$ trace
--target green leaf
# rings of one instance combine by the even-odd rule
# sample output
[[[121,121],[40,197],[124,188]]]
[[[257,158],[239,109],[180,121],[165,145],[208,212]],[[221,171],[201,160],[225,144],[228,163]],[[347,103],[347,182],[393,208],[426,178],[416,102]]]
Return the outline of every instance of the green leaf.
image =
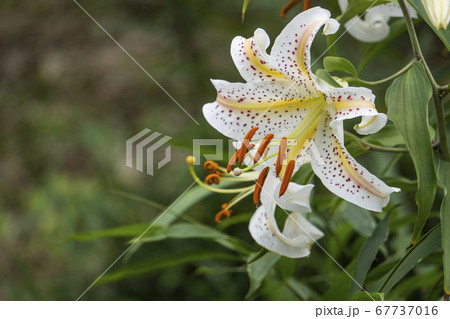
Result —
[[[383,178],[384,182],[392,187],[396,187],[401,188],[402,192],[411,191],[417,191],[417,187],[418,187],[417,181],[413,180],[410,180],[404,177],[387,177]]]
[[[433,25],[428,17],[428,16],[421,0],[408,0],[409,2],[414,8],[418,13],[427,23],[433,30],[442,41],[448,50],[450,50],[450,28],[437,30],[435,26]]]
[[[341,88],[342,86],[338,83],[330,76],[326,70],[322,69],[318,69],[315,73],[317,77],[324,81],[328,84],[332,86],[337,88]]]
[[[354,293],[351,298],[351,301],[384,301],[384,294],[382,293],[370,293],[363,291],[359,291],[355,293]]]
[[[355,294],[364,284],[365,279],[368,272],[379,250],[382,245],[386,240],[388,236],[389,230],[389,214],[387,214],[383,220],[379,223],[375,229],[372,234],[366,241],[361,249],[356,263],[355,270],[353,275],[354,281],[353,281],[350,293],[351,296]]]
[[[388,124],[376,134],[373,134],[361,139],[364,141],[382,146],[389,147],[393,147],[403,145],[404,141],[402,137],[397,129],[394,125],[390,125]]]
[[[356,260],[354,260],[344,268],[346,269],[341,271],[337,276],[333,276],[331,282],[330,286],[323,296],[323,300],[330,301],[347,301],[353,280],[353,278],[350,274],[354,272],[355,267],[356,263]]]
[[[399,262],[390,273],[382,285],[380,291],[386,294],[411,270],[424,258],[433,252],[441,249],[441,228],[439,224],[422,237],[413,247],[408,250],[406,254]]]
[[[356,78],[358,78],[358,76],[357,72],[355,68],[351,62],[343,58],[339,57],[333,57],[329,56],[324,58],[323,63],[326,71],[329,73],[333,72],[338,71],[344,72],[352,75]]]
[[[133,237],[138,236],[144,232],[149,228],[150,224],[130,224],[132,225],[127,225],[113,228],[105,229],[97,231],[75,234],[69,236],[68,239],[71,240],[87,242],[88,241],[92,241],[104,237]],[[155,234],[159,232],[164,227],[160,226],[152,226],[147,232],[147,234]]]
[[[450,197],[450,163],[448,162],[440,161],[439,170],[439,181],[443,184],[444,188],[444,198],[441,205],[440,215],[441,219],[442,231],[442,246],[443,252],[444,280],[444,288],[446,293],[450,295]]]
[[[411,68],[405,73],[394,81],[387,91],[386,96],[386,103],[388,107],[388,116],[394,123],[401,134],[409,151],[415,166],[418,182],[418,190],[416,194],[416,202],[419,208],[413,233],[412,243],[415,243],[419,237],[431,210],[436,191],[436,176],[433,158],[433,155],[428,126],[428,113],[427,106],[432,94],[432,88],[426,76],[425,71],[421,63],[415,62]]]
[[[199,186],[194,186],[187,191],[172,203],[167,210],[161,213],[155,220],[154,226],[166,226],[170,224],[180,215],[186,211],[199,201],[212,194],[212,192]],[[221,181],[220,188],[226,188],[232,185],[237,183],[239,181]]]
[[[249,0],[244,0],[242,10],[242,23],[244,20],[245,15],[249,2],[251,1]]]
[[[250,282],[250,286],[249,290],[246,295],[246,298],[249,298],[261,285],[264,279],[272,268],[282,256],[269,252],[264,255],[264,256],[253,262],[247,266],[247,271],[249,278]],[[250,260],[255,256],[250,256],[249,259]]]
[[[123,279],[140,275],[159,270],[197,262],[210,259],[217,260],[239,261],[243,260],[236,256],[214,251],[186,251],[182,252],[169,254],[171,255],[149,259],[144,262],[138,263],[124,267],[114,272],[105,275],[99,279],[98,284],[102,283],[118,281]]]
[[[207,239],[211,240],[227,248],[248,256],[251,252],[251,250],[245,246],[243,242],[239,239],[225,234],[210,227],[201,224],[179,223],[170,226],[158,232],[147,234],[140,239],[142,243],[162,240],[170,238],[175,239],[188,239],[192,238]]]
[[[301,299],[306,301],[309,300],[320,300],[321,296],[307,285],[297,280],[293,277],[290,277],[286,282],[287,286],[298,295]]]
[[[342,213],[342,215],[347,222],[350,223],[355,231],[363,236],[367,237],[370,236],[375,228],[376,224],[373,217],[365,210],[351,203],[345,202],[345,204],[339,209]]]

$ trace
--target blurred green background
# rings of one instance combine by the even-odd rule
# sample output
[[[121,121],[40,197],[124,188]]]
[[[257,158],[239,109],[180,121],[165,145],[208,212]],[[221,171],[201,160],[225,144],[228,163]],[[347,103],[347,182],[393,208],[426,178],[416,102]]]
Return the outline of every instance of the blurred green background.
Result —
[[[0,3],[0,116],[0,300],[75,300],[127,247],[124,238],[106,238],[84,243],[68,240],[71,234],[131,224],[151,222],[161,210],[126,197],[123,193],[139,196],[167,206],[192,183],[185,163],[193,138],[221,138],[220,134],[211,128],[202,117],[202,104],[215,99],[215,91],[209,81],[210,77],[242,82],[229,54],[230,41],[237,35],[249,37],[258,26],[264,28],[273,40],[287,22],[278,16],[286,1],[252,0],[248,8],[245,23],[241,23],[242,1],[172,0],[100,0],[79,2],[201,125],[192,121],[73,1],[47,0],[20,1],[4,0]],[[88,291],[82,300],[242,300],[250,286],[245,271],[232,262],[208,260],[156,271],[139,277],[97,286]],[[125,141],[145,127],[172,137],[172,161],[151,176],[125,166]],[[401,68],[411,57],[408,37],[404,34],[385,45],[361,73],[361,77],[368,80],[377,80]],[[199,240],[179,240],[173,239],[144,245],[134,254],[120,260],[111,270],[129,262],[173,254],[195,248],[221,250],[216,244]],[[438,80],[448,80],[448,64],[447,53],[436,37],[422,22],[417,27],[424,51]],[[310,259],[282,262],[280,268],[304,264],[300,271],[313,284],[325,280],[314,268],[319,262],[334,277],[341,271],[332,262],[315,250]],[[213,195],[193,206],[185,214],[212,227],[221,203],[230,198]],[[365,53],[373,51],[373,46],[358,42],[345,34],[337,44],[338,54],[359,66]],[[299,299],[298,295],[275,276],[267,279],[257,299]],[[354,242],[354,246],[345,248],[357,252],[363,241],[347,223],[341,221],[335,228],[343,227],[341,240]],[[225,232],[241,238],[257,249],[247,230],[246,222],[227,227]],[[312,50],[313,59],[321,55],[326,47],[326,39],[321,35],[316,38]],[[345,265],[350,260],[330,238],[327,248],[336,250],[336,258]],[[331,10],[334,17],[340,13],[336,1],[311,1]],[[250,214],[253,209],[250,200],[235,209],[235,214]],[[384,86],[376,90],[378,108],[384,112]],[[398,247],[406,247],[409,238],[406,232],[398,238]],[[301,10],[300,5],[287,15],[289,20]],[[405,160],[404,171],[413,172],[410,161]],[[414,202],[410,193],[401,198]],[[322,68],[320,60],[312,69]],[[380,161],[389,161],[391,157],[380,157]]]

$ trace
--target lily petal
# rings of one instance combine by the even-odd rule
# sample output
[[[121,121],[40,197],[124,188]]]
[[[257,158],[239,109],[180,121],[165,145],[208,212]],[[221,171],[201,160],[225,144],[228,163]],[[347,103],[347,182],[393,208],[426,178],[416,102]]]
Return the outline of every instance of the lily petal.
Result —
[[[276,69],[270,65],[269,57],[266,51],[270,43],[269,35],[262,29],[257,29],[254,33],[253,37],[247,39],[240,36],[234,38],[231,47],[231,55],[236,66],[243,79],[244,79],[248,82],[254,82],[271,81],[275,79],[285,80],[285,76]]]
[[[321,120],[323,123],[320,130],[316,133],[315,142],[324,165],[319,165],[318,161],[312,161],[312,167],[315,173],[321,180],[325,187],[338,196],[363,208],[374,211],[380,211],[388,204],[391,193],[400,191],[399,189],[390,187],[380,180],[359,164],[355,160],[347,151],[342,140],[334,134],[333,128],[330,125],[332,119],[329,115],[325,115]]]
[[[311,211],[310,204],[310,194],[314,186],[315,185],[310,184],[306,185],[301,185],[291,182],[288,187],[284,195],[277,198],[277,204],[282,208],[289,211],[293,211],[301,213]],[[275,195],[279,194],[281,183],[279,183],[275,191]]]
[[[338,125],[333,122],[362,116],[362,120],[360,124],[356,125],[354,128],[359,134],[366,135],[375,133],[385,126],[388,117],[385,114],[379,113],[375,107],[375,97],[370,89],[360,87],[334,88],[331,87],[327,88],[327,93],[333,102],[334,106],[328,112],[333,116],[334,120],[330,125],[334,127]]]
[[[338,30],[339,24],[336,20],[330,18],[330,12],[319,7],[315,7],[303,12],[295,17],[282,31],[275,41],[271,51],[272,64],[276,66],[303,91],[301,97],[318,96],[322,95],[315,86],[311,74],[310,48],[315,35],[322,26],[326,25],[323,34],[330,34],[334,33]]]
[[[307,112],[308,107],[312,105],[314,98],[306,99],[299,98],[298,92],[295,86],[289,86],[289,83],[284,81],[251,83],[232,83],[221,80],[212,80],[213,85],[215,86],[218,93],[217,100],[212,103],[205,104],[203,108],[203,113],[209,124],[226,136],[236,140],[241,140],[253,125],[260,127],[253,138],[260,139],[271,132],[277,136],[283,136],[288,134],[302,119]]]
[[[274,209],[267,212],[265,206],[260,206],[250,220],[249,229],[252,236],[257,243],[270,251],[274,252],[281,255],[292,258],[299,258],[309,256],[311,246],[315,241],[323,236],[322,232],[310,223],[299,213],[294,213],[290,214],[286,221],[283,232],[280,232],[274,216]]]

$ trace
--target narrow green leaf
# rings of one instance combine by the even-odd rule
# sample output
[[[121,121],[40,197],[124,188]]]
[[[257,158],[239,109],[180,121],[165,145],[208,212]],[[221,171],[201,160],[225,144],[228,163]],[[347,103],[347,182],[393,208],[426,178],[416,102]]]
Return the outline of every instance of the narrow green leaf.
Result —
[[[375,229],[372,234],[366,241],[360,251],[355,268],[353,276],[354,280],[351,287],[350,296],[354,295],[364,284],[365,279],[368,272],[379,250],[382,245],[386,240],[388,236],[389,230],[389,214],[387,214],[385,218],[379,223]]]
[[[342,215],[347,222],[350,223],[355,231],[363,236],[368,237],[372,234],[375,228],[376,224],[374,218],[365,210],[353,204],[344,201],[344,205],[339,209],[342,213]]]
[[[244,0],[242,10],[242,23],[244,20],[245,15],[249,2],[251,1],[249,0]]]
[[[409,249],[405,256],[404,256],[394,268],[381,286],[380,291],[386,294],[410,271],[424,258],[433,252],[441,249],[441,228],[439,224],[429,232],[422,237],[413,247]]]
[[[123,267],[117,271],[105,275],[99,279],[98,284],[103,283],[116,281],[131,277],[132,277],[159,270],[192,263],[210,259],[217,260],[242,261],[239,257],[232,255],[214,251],[186,251],[178,253],[171,253],[170,255],[146,260],[147,261]]]
[[[439,170],[439,180],[443,185],[445,190],[440,212],[442,229],[442,243],[443,255],[444,277],[444,288],[446,293],[450,295],[450,197],[450,163],[448,162],[440,161]]]
[[[353,278],[351,275],[354,271],[356,263],[356,260],[354,260],[344,268],[346,270],[340,270],[339,275],[331,277],[331,285],[325,293],[322,300],[331,301],[348,301],[348,298],[351,287],[352,286]]]
[[[428,17],[428,16],[421,0],[408,0],[409,2],[414,8],[418,13],[427,23],[433,30],[442,41],[448,50],[450,50],[450,28],[437,30],[435,26],[433,25]]]
[[[388,107],[388,116],[394,123],[401,134],[409,151],[415,166],[418,182],[418,190],[416,194],[416,202],[418,206],[418,213],[413,233],[412,242],[415,243],[419,237],[431,210],[436,191],[436,176],[433,158],[433,155],[428,126],[428,115],[427,106],[432,94],[432,88],[426,76],[425,71],[421,63],[416,62],[408,71],[394,81],[387,91],[386,96],[386,103]]]
[[[176,199],[174,203],[170,205],[168,209],[160,214],[155,220],[154,226],[166,226],[170,224],[180,215],[186,211],[190,208],[195,204],[213,193],[210,191],[199,186],[194,186],[183,194],[180,198]],[[225,188],[238,182],[235,181],[223,181],[220,185],[221,188]]]
[[[166,228],[158,232],[146,234],[140,239],[141,243],[158,241],[170,238],[175,239],[186,239],[195,238],[211,240],[227,248],[242,254],[247,255],[251,253],[251,250],[239,239],[225,234],[210,227],[199,224],[181,223],[177,223]]]
[[[382,293],[370,293],[363,291],[359,291],[355,293],[354,293],[351,298],[351,301],[384,301],[384,294]]]
[[[326,71],[329,73],[333,72],[338,71],[344,72],[353,75],[356,79],[358,76],[357,71],[351,62],[343,58],[339,57],[333,57],[329,56],[324,58],[323,63]]]
[[[321,296],[315,291],[311,289],[311,287],[304,283],[298,280],[293,277],[290,277],[286,282],[287,286],[298,295],[301,299],[306,301],[309,300],[320,300]]]
[[[91,241],[104,237],[133,237],[138,236],[144,232],[151,225],[147,224],[133,224],[112,228],[95,231],[70,235],[68,238],[69,240],[82,241],[84,242]],[[147,232],[148,235],[154,235],[161,231],[164,228],[160,226],[152,226]]]
[[[250,286],[249,290],[246,295],[246,298],[249,298],[261,285],[264,279],[272,268],[282,256],[269,252],[264,255],[264,256],[253,262],[247,266],[247,271],[249,278],[250,282]],[[250,256],[249,261],[254,257]]]

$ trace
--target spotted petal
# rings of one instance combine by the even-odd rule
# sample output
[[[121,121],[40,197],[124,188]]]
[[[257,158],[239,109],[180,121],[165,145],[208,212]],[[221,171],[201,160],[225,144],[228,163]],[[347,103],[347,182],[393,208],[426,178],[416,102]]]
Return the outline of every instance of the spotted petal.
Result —
[[[317,89],[311,76],[311,61],[310,50],[311,44],[316,34],[321,27],[326,24],[323,34],[330,34],[337,31],[339,24],[336,20],[330,18],[330,12],[319,7],[315,7],[303,12],[295,17],[282,31],[275,41],[270,55],[272,59],[272,64],[279,68],[299,89],[302,93],[303,98],[311,96],[319,96],[322,94]]]
[[[329,115],[325,115],[321,120],[320,129],[316,134],[315,138],[315,144],[323,162],[323,166],[317,161],[312,161],[312,167],[315,173],[321,180],[325,187],[338,196],[363,208],[374,211],[380,211],[387,205],[391,193],[399,191],[399,189],[389,187],[383,182],[360,165],[356,161],[346,150],[342,140],[334,132],[330,124],[332,120]]]
[[[385,126],[388,117],[385,114],[379,113],[375,107],[375,97],[369,89],[361,87],[333,88],[328,87],[326,93],[333,101],[334,107],[329,110],[334,120],[331,124],[332,128],[337,125],[334,121],[340,121],[361,116],[362,120],[360,124],[356,125],[354,128],[359,134],[366,135],[375,133]]]
[[[286,81],[265,82],[253,83],[232,83],[221,80],[212,80],[218,94],[215,102],[204,105],[203,109],[203,113],[208,122],[216,129],[226,136],[233,139],[242,140],[251,127],[258,126],[259,128],[255,135],[255,139],[260,139],[270,133],[274,134],[278,138],[286,135],[296,127],[316,98],[303,99],[299,97],[299,91],[293,86],[290,87]]]
[[[257,29],[255,32],[253,37],[247,39],[240,36],[234,38],[231,47],[231,55],[236,66],[243,79],[244,79],[248,82],[257,82],[281,80],[286,80],[285,76],[272,66],[270,64],[269,57],[266,51],[270,43],[269,35],[262,29]]]

